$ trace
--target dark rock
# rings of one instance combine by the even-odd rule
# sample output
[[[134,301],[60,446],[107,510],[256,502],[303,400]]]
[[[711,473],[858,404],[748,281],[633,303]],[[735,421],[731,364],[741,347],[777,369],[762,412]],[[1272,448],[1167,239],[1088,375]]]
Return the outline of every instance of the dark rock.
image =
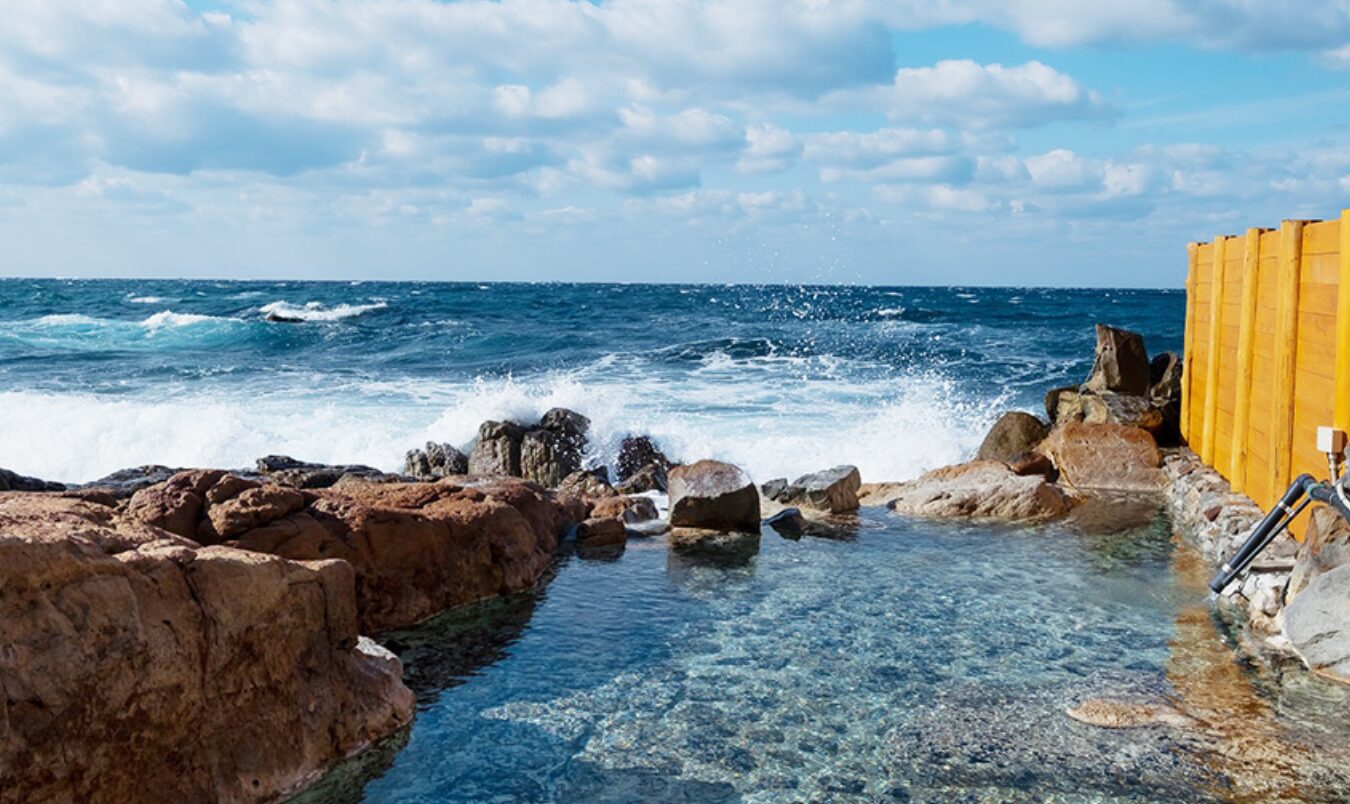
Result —
[[[1144,397],[1149,392],[1151,368],[1142,336],[1130,331],[1101,324],[1096,324],[1097,343],[1094,365],[1090,377],[1082,388],[1095,392],[1108,391]]]
[[[592,517],[579,524],[576,530],[576,541],[579,546],[590,547],[612,546],[625,544],[627,539],[627,532],[623,520],[616,517]]]
[[[1026,452],[1015,456],[1006,462],[1009,468],[1017,476],[1040,476],[1053,483],[1059,476],[1059,471],[1047,456],[1038,452]]]
[[[669,472],[670,524],[676,528],[690,528],[726,531],[758,532],[760,522],[759,493],[750,478],[737,466],[713,460],[702,460],[695,463],[676,467]]]
[[[332,487],[346,475],[353,475],[374,480],[388,478],[385,473],[373,467],[362,465],[332,465],[302,461],[283,455],[268,455],[256,460],[256,470],[259,475],[274,483],[301,489],[316,489]]]
[[[656,491],[665,492],[668,487],[668,468],[664,465],[657,463],[649,463],[615,486],[623,494],[636,494],[649,491]]]
[[[1203,512],[1203,515],[1206,520],[1213,523],[1224,509],[1220,506],[1215,505],[1208,508]]]
[[[1155,405],[1161,406],[1169,402],[1180,402],[1182,394],[1182,384],[1183,365],[1179,356],[1171,352],[1164,352],[1155,356],[1150,363],[1150,385],[1148,395]]]
[[[621,443],[616,468],[616,475],[619,481],[625,481],[649,467],[654,466],[661,470],[663,476],[673,465],[666,455],[658,448],[649,436],[633,436],[629,435]]]
[[[787,504],[792,504],[836,514],[854,511],[859,507],[858,492],[861,486],[861,479],[856,466],[842,465],[801,476],[785,487],[773,500]]]
[[[31,492],[62,491],[66,489],[65,484],[20,475],[10,470],[0,469],[0,491],[26,491]]]
[[[523,434],[520,450],[520,475],[548,487],[555,487],[567,476],[581,468],[583,454],[586,447],[590,420],[580,414],[563,408],[554,408],[545,413],[536,427]]]
[[[468,473],[468,456],[450,444],[427,442],[424,449],[415,449],[408,451],[405,457],[404,473],[420,480],[432,480],[450,476],[464,475]]]
[[[586,500],[594,500],[617,496],[619,492],[608,482],[608,472],[605,467],[601,466],[592,469],[580,470],[572,473],[563,479],[558,485],[556,491],[560,496],[568,496]]]
[[[789,484],[787,478],[776,478],[760,485],[760,492],[765,498],[776,501],[786,494]]]
[[[520,425],[510,422],[486,421],[480,425],[477,439],[470,453],[468,464],[469,473],[475,475],[521,477],[521,446],[525,431]]]
[[[119,470],[99,479],[83,485],[84,489],[103,489],[119,499],[129,498],[138,490],[164,482],[182,470],[159,465],[147,465]]]
[[[994,460],[1007,462],[1016,456],[1033,450],[1048,435],[1048,426],[1037,417],[1021,411],[1012,411],[1002,415],[993,426],[983,441],[976,455],[976,460]]]
[[[764,520],[764,524],[768,525],[779,534],[789,538],[798,539],[808,530],[808,523],[798,508],[787,508]]]
[[[628,524],[641,523],[659,518],[659,512],[655,503],[651,498],[643,496],[614,496],[602,499],[596,502],[591,512],[591,517],[606,517],[617,518]]]

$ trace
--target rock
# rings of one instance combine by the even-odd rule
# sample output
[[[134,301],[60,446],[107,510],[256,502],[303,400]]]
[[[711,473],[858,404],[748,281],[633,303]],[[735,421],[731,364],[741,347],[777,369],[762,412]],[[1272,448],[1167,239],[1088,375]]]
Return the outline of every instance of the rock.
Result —
[[[424,449],[414,449],[407,452],[405,456],[404,473],[419,480],[433,480],[449,476],[468,475],[468,456],[448,443],[427,442]]]
[[[587,442],[586,435],[590,424],[589,419],[575,412],[561,408],[554,408],[545,413],[536,427],[526,432],[522,439],[520,457],[520,475],[547,487],[555,487],[567,476],[581,468],[582,458]]]
[[[1147,395],[1150,385],[1150,364],[1142,337],[1136,333],[1102,324],[1096,324],[1097,342],[1095,360],[1091,375],[1083,386],[1084,390],[1096,392],[1108,391],[1139,396]]]
[[[787,478],[775,478],[760,485],[760,492],[765,498],[776,501],[787,495],[789,484]]]
[[[1160,469],[1160,454],[1152,435],[1141,429],[1112,424],[1067,423],[1056,427],[1037,450],[1050,457],[1061,474],[1061,482],[1077,488],[1153,491],[1163,488],[1165,477]]]
[[[414,696],[400,681],[399,662],[387,654],[372,656],[359,642],[353,568],[341,561],[296,562],[226,547],[193,547],[147,524],[115,521],[107,507],[45,495],[18,495],[29,499],[6,498],[0,518],[0,724],[0,797],[7,801],[252,801],[285,797],[335,763],[403,726],[413,717]]]
[[[625,523],[632,524],[653,520],[659,518],[659,512],[655,503],[651,498],[643,496],[615,496],[601,499],[594,504],[591,513],[591,517],[616,517]]]
[[[468,464],[469,473],[475,475],[520,477],[521,473],[521,444],[524,437],[524,430],[520,425],[510,422],[487,421],[480,425],[477,439],[470,453]]]
[[[1045,405],[1049,419],[1052,425],[1056,425],[1074,421],[1081,421],[1084,415],[1081,400],[1081,396],[1077,385],[1052,389],[1046,393]]]
[[[130,498],[136,491],[165,481],[182,470],[159,465],[146,465],[144,466],[119,470],[81,487],[85,489],[100,489],[108,492],[118,499]]]
[[[796,505],[836,514],[854,511],[859,507],[858,492],[861,486],[861,479],[856,466],[842,465],[799,477],[790,484],[782,485],[781,490],[775,481],[771,481],[764,486],[776,492],[776,496],[766,493],[765,496],[785,505]]]
[[[993,461],[974,461],[932,471],[915,480],[891,487],[886,493],[888,507],[897,512],[930,517],[984,519],[1010,521],[1039,521],[1057,518],[1069,512],[1074,502],[1059,487],[1045,481],[1041,476],[1017,476],[1004,463]]]
[[[1161,428],[1164,414],[1145,397],[1123,395],[1110,392],[1080,394],[1078,401],[1082,411],[1082,421],[1091,424],[1115,424],[1143,429],[1153,432]]]
[[[1164,352],[1155,356],[1150,363],[1150,382],[1148,396],[1153,403],[1160,406],[1169,402],[1180,402],[1182,394],[1183,365],[1179,356],[1171,352]]]
[[[1014,457],[1032,450],[1048,435],[1048,426],[1037,417],[1021,411],[1012,411],[1002,415],[993,426],[983,441],[976,455],[976,460],[985,460],[1008,461]]]
[[[268,455],[256,460],[256,470],[258,474],[277,484],[304,489],[328,488],[338,483],[344,476],[352,475],[373,480],[390,478],[385,473],[373,467],[362,465],[334,465],[306,462],[282,455]]]
[[[1350,681],[1350,566],[1342,565],[1314,577],[1284,610],[1284,633],[1290,644],[1299,654],[1309,669],[1343,681]]]
[[[719,563],[728,562],[735,564],[742,563],[757,554],[760,546],[761,535],[757,529],[753,532],[741,531],[726,531],[711,529],[674,527],[669,531],[668,540],[673,552],[685,555],[692,555],[714,560]]]
[[[199,520],[205,500],[206,492],[227,473],[220,470],[195,470],[176,474],[161,484],[141,489],[133,494],[127,505],[126,514],[131,519],[155,526],[186,538],[195,539]]]
[[[1291,572],[1286,593],[1286,602],[1294,600],[1317,576],[1350,562],[1350,525],[1333,509],[1327,506],[1316,506],[1311,511],[1303,542],[1297,549],[1294,566]]]
[[[1047,456],[1038,452],[1026,452],[1015,456],[1005,462],[1014,474],[1021,476],[1040,476],[1051,482],[1055,482],[1059,476],[1059,472]]]
[[[1069,717],[1088,724],[1104,728],[1120,729],[1160,725],[1182,727],[1193,725],[1192,719],[1168,706],[1160,704],[1102,699],[1090,699],[1065,711]]]
[[[644,492],[653,491],[665,492],[668,487],[667,467],[658,463],[649,463],[622,481],[615,488],[622,494],[639,494]]]
[[[676,467],[669,472],[669,520],[673,528],[691,528],[724,531],[758,532],[760,523],[759,493],[750,478],[738,467],[731,464],[712,460],[702,460],[695,463]]]
[[[25,491],[29,492],[62,491],[66,489],[65,484],[20,475],[10,470],[0,469],[0,492],[7,491]]]
[[[576,539],[578,546],[587,547],[596,547],[622,545],[626,543],[627,533],[623,520],[616,517],[592,517],[580,523],[576,530]]]
[[[271,484],[238,489],[233,493],[222,494],[219,500],[210,500],[210,493],[220,487],[219,483],[207,492],[209,501],[204,519],[197,525],[196,540],[203,544],[217,544],[245,533],[252,529],[285,517],[300,510],[306,503],[306,497],[295,489]]]
[[[564,495],[586,500],[594,500],[617,496],[619,492],[608,483],[608,470],[602,466],[593,469],[576,471],[564,478],[555,491],[560,495]]]
[[[629,436],[623,438],[620,446],[616,468],[616,476],[620,482],[626,481],[638,473],[654,466],[662,475],[674,465],[648,436]]]
[[[786,508],[764,520],[764,524],[768,525],[779,534],[788,538],[798,539],[808,530],[808,523],[800,510],[796,508]]]

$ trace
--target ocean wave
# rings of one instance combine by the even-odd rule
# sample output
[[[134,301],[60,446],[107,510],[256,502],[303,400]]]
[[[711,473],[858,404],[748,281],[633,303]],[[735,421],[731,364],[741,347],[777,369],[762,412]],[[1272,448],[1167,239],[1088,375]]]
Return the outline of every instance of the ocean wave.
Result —
[[[247,322],[237,318],[186,313],[164,310],[139,320],[103,318],[80,314],[51,314],[28,320],[12,322],[5,328],[2,336],[36,346],[78,350],[156,349],[217,344],[233,339],[247,326]]]
[[[127,301],[134,304],[162,304],[169,300],[164,297],[148,295],[146,296],[133,296],[128,298]]]
[[[259,311],[267,317],[308,322],[330,322],[355,317],[371,311],[387,308],[388,304],[384,301],[377,301],[367,304],[355,305],[343,303],[329,308],[318,302],[309,302],[299,305],[284,301],[275,301],[259,307]]]

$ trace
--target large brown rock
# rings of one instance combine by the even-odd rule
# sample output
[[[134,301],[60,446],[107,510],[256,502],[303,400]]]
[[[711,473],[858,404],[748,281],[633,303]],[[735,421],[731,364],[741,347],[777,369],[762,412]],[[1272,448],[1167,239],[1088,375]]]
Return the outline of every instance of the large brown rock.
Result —
[[[1161,458],[1154,438],[1145,430],[1113,424],[1071,423],[1057,426],[1037,449],[1052,460],[1061,474],[1061,482],[1076,488],[1136,491],[1155,491],[1162,488],[1166,480],[1160,468]]]
[[[302,787],[325,768],[409,722],[414,702],[395,657],[359,639],[352,567],[339,561],[297,562],[225,547],[197,547],[154,526],[118,518],[109,507],[47,495],[6,496],[0,500],[0,738],[0,801],[250,801],[272,799]]]
[[[1002,415],[995,423],[983,441],[976,455],[976,460],[993,460],[1006,462],[1024,453],[1031,451],[1044,439],[1048,432],[1048,426],[1036,416],[1020,411],[1012,411]]]
[[[715,531],[758,532],[760,523],[759,492],[744,471],[732,464],[711,460],[702,460],[695,463],[675,467],[669,473],[669,521],[673,528],[691,528]]]
[[[1098,392],[1106,391],[1141,396],[1147,395],[1150,387],[1151,369],[1143,339],[1140,334],[1098,323],[1096,327],[1097,346],[1092,374],[1082,388],[1089,391]]]
[[[930,472],[913,481],[875,489],[869,497],[871,504],[884,503],[894,511],[928,517],[984,519],[1017,522],[1050,520],[1064,515],[1072,509],[1073,501],[1062,489],[1038,475],[1018,476],[1004,463],[996,461],[973,461],[968,463],[945,467]]]

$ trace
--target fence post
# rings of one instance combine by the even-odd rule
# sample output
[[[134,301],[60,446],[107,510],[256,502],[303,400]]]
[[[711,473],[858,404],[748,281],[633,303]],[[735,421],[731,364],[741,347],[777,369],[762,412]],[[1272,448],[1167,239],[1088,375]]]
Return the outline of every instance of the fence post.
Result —
[[[1215,433],[1219,392],[1218,384],[1223,314],[1223,299],[1225,283],[1225,259],[1226,237],[1218,235],[1213,242],[1210,301],[1210,319],[1208,337],[1208,354],[1205,384],[1205,400],[1201,448],[1201,458],[1207,464],[1213,467],[1215,455]]]
[[[1299,291],[1301,255],[1304,221],[1285,220],[1281,222],[1277,276],[1277,307],[1274,338],[1274,372],[1272,392],[1270,431],[1270,475],[1268,479],[1269,499],[1278,499],[1291,479],[1293,425]]]
[[[1229,479],[1233,491],[1241,493],[1247,486],[1247,457],[1250,421],[1251,392],[1255,345],[1255,323],[1259,285],[1261,228],[1249,228],[1246,233],[1245,238],[1237,363],[1237,375]]]
[[[1191,424],[1191,408],[1193,369],[1193,358],[1195,346],[1194,319],[1195,288],[1197,271],[1199,243],[1192,242],[1187,245],[1188,263],[1186,282],[1186,308],[1182,363],[1183,374],[1180,425],[1183,438],[1189,443],[1193,436]]]
[[[1350,431],[1350,208],[1342,211],[1340,220],[1339,253],[1339,275],[1336,329],[1335,373],[1335,393],[1334,422],[1338,428]]]

